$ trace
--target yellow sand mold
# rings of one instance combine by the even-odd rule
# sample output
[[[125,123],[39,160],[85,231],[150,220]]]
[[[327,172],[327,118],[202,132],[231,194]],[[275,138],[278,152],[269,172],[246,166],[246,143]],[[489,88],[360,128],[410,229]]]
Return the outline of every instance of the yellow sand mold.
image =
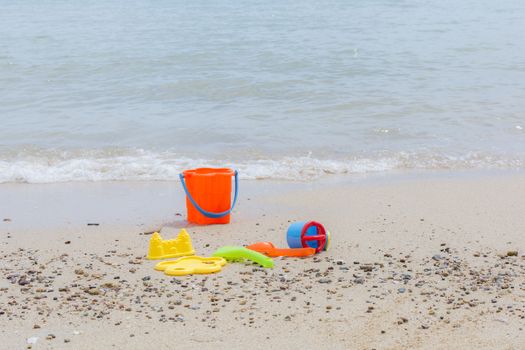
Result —
[[[154,260],[186,256],[196,254],[192,246],[191,238],[185,229],[181,229],[178,235],[175,239],[167,240],[163,240],[159,233],[155,232],[151,237],[148,250],[147,259]]]
[[[190,257],[185,257],[177,259],[177,260],[160,262],[155,266],[155,270],[162,271],[167,275],[172,276],[180,276],[192,274],[207,274],[219,272],[226,263],[225,259],[218,257],[207,257],[194,256]]]

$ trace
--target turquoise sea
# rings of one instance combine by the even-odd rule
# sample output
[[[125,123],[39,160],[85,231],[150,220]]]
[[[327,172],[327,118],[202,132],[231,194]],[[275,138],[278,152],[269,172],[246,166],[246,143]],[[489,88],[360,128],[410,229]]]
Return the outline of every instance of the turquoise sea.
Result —
[[[525,1],[512,0],[412,0],[241,1],[113,0],[38,0],[14,1],[0,0],[0,182],[41,182],[175,179],[182,169],[207,165],[229,165],[239,168],[243,178],[271,178],[293,180],[306,180],[338,174],[444,169],[525,169]]]

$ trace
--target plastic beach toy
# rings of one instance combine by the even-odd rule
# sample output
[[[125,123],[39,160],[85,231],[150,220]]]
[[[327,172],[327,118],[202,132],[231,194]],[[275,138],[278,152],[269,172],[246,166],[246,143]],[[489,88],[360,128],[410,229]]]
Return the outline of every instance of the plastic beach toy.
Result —
[[[277,248],[270,242],[260,242],[247,246],[246,248],[250,249],[266,255],[270,257],[278,257],[282,256],[291,257],[304,257],[316,254],[315,253],[315,249],[310,247],[306,248],[288,248],[290,249],[282,248]]]
[[[176,260],[160,262],[155,266],[155,270],[162,271],[167,275],[172,276],[180,276],[192,274],[208,274],[220,271],[226,263],[225,259],[218,257],[207,257],[193,256],[191,257],[184,257]]]
[[[149,247],[147,257],[147,259],[153,260],[186,256],[196,254],[192,246],[191,238],[185,229],[181,229],[178,235],[175,239],[167,240],[163,240],[158,232],[153,233],[149,243]]]
[[[262,254],[252,250],[243,247],[233,246],[225,246],[216,250],[211,256],[217,257],[221,257],[227,260],[233,261],[246,259],[254,262],[266,268],[273,268],[274,264],[272,259]]]
[[[310,247],[315,249],[315,253],[318,253],[322,250],[327,250],[330,242],[330,234],[320,223],[313,221],[307,222],[296,222],[290,225],[287,232],[287,241],[290,248],[305,248]]]
[[[188,222],[202,225],[215,224],[226,224],[230,222],[230,214],[236,203],[238,195],[238,171],[226,168],[199,168],[197,169],[187,170],[179,175],[183,188],[186,194],[187,218]],[[233,175],[235,185],[233,203],[231,199],[232,183],[231,178]]]

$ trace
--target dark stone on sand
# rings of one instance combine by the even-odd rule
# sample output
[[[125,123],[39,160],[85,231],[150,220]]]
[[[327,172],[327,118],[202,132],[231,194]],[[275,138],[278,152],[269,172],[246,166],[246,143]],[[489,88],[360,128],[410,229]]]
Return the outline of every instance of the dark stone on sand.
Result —
[[[327,278],[323,278],[317,281],[320,283],[331,283],[332,281],[332,280]]]
[[[30,284],[30,280],[29,282],[25,277],[21,277],[18,281],[18,284],[22,286]]]
[[[399,324],[401,324],[408,323],[408,319],[404,317],[400,317],[397,322]]]
[[[373,266],[368,264],[364,265],[361,265],[359,268],[365,272],[369,272],[373,271]]]
[[[359,284],[363,284],[364,282],[364,278],[362,277],[358,277],[354,279],[354,283]]]

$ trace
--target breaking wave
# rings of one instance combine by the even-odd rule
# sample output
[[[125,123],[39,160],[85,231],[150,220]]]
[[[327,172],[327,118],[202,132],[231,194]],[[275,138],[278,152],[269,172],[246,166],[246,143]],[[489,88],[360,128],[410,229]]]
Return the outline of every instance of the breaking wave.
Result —
[[[525,156],[472,152],[461,155],[434,153],[412,153],[402,152],[389,154],[385,152],[367,155],[359,155],[338,159],[324,159],[308,156],[248,159],[236,161],[228,160],[193,159],[181,156],[174,152],[157,152],[132,149],[113,149],[111,150],[83,150],[69,151],[47,150],[31,150],[12,152],[0,152],[0,183],[48,183],[85,181],[169,181],[178,179],[178,174],[183,170],[198,167],[232,167],[238,169],[241,179],[270,179],[296,181],[307,181],[334,174],[360,174],[396,171],[449,169],[453,170],[476,169],[525,169]]]

